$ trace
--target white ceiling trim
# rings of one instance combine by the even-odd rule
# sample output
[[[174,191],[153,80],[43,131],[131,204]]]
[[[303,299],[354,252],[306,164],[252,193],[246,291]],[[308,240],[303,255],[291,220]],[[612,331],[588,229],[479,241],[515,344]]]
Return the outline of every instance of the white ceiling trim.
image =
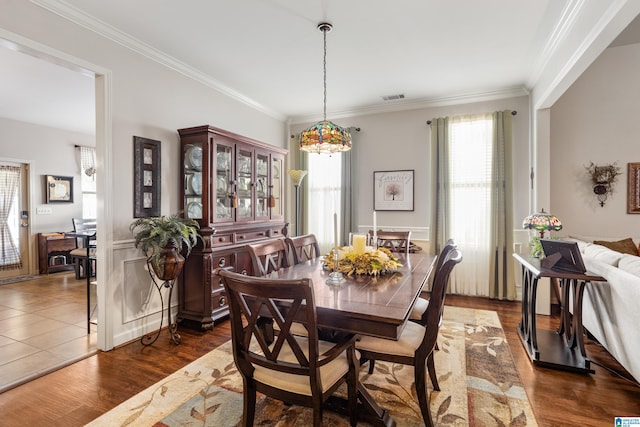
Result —
[[[571,55],[543,92],[533,100],[535,109],[546,108],[550,107],[568,88],[575,80],[613,41],[628,24],[632,21],[640,7],[637,2],[628,0],[615,0],[573,51]],[[633,9],[634,14],[620,14],[621,10],[626,8]],[[611,25],[616,27],[612,32]],[[621,15],[623,18],[615,19]],[[620,19],[625,21],[619,23]]]
[[[62,1],[56,0],[31,0],[31,2],[68,20],[146,57],[158,63],[176,71],[248,106],[281,121],[287,120],[284,115],[270,109],[227,86],[212,77],[141,41],[97,19]]]
[[[510,98],[529,95],[530,91],[525,87],[515,87],[479,93],[479,92],[442,97],[439,97],[409,101],[393,102],[383,105],[376,105],[354,109],[338,111],[327,114],[329,120],[373,114],[430,108],[451,105],[456,105]],[[323,117],[320,115],[312,116],[300,116],[292,117],[289,122],[291,124],[301,124],[319,121]]]
[[[548,64],[561,43],[574,25],[584,5],[584,0],[572,0],[567,4],[562,13],[562,15],[547,41],[538,62],[534,68],[534,72],[532,73],[527,86],[533,89],[538,81],[543,71]]]

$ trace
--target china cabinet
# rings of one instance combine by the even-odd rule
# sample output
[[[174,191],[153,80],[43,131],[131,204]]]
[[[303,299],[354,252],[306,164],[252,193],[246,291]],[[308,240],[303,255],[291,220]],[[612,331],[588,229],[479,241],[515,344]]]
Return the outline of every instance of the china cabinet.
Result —
[[[217,320],[228,315],[227,301],[222,284],[214,273],[216,269],[230,267],[235,271],[246,274],[253,274],[251,261],[245,244],[287,236],[287,225],[284,221],[283,172],[286,150],[210,126],[205,125],[178,130],[181,144],[181,163],[180,186],[181,207],[185,216],[199,221],[204,242],[194,249],[187,259],[180,279],[178,320],[205,329],[210,329]]]

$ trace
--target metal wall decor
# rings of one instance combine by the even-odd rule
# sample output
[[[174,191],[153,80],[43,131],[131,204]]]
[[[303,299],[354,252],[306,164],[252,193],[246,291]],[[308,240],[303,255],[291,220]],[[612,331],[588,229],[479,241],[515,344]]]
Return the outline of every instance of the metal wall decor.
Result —
[[[46,203],[73,203],[73,177],[62,176],[46,175],[45,178],[45,183]]]
[[[162,142],[142,137],[134,136],[134,218],[160,216],[161,211],[160,182],[161,161],[160,150]]]
[[[414,170],[400,170],[396,171],[374,171],[374,211],[414,211]]]

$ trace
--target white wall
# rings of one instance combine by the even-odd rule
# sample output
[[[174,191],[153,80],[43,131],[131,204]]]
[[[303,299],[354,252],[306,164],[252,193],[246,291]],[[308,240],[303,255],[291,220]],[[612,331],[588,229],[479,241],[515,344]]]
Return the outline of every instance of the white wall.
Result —
[[[32,205],[30,215],[31,233],[70,231],[73,227],[71,217],[82,217],[82,198],[80,182],[80,168],[78,152],[74,145],[95,146],[95,136],[0,118],[0,158],[5,160],[30,161],[34,180],[30,185]],[[74,203],[53,203],[47,205],[44,186],[44,175],[52,175],[71,176],[74,180]],[[36,208],[46,206],[52,209],[52,214],[42,215],[36,215]]]
[[[352,192],[356,197],[356,223],[363,231],[372,227],[373,195],[373,171],[400,170],[415,170],[414,212],[402,211],[398,212],[382,211],[377,213],[377,224],[379,228],[394,229],[412,229],[414,238],[427,241],[430,220],[429,195],[430,129],[426,122],[434,118],[462,114],[469,114],[502,110],[517,110],[517,115],[513,117],[514,207],[514,224],[516,228],[528,214],[529,157],[529,98],[524,96],[513,98],[467,104],[435,107],[381,114],[367,115],[332,120],[342,125],[360,127],[362,131],[355,133],[352,152],[355,160],[354,185]],[[290,127],[293,133],[299,132],[311,124],[300,124]]]
[[[640,44],[608,48],[558,100],[551,109],[551,204],[554,212],[563,222],[562,234],[576,234],[592,236],[626,237],[637,236],[640,228],[640,215],[627,214],[627,162],[640,162],[640,144],[637,139],[640,134],[640,121],[638,117],[640,102]],[[592,188],[590,178],[584,167],[592,161],[597,164],[605,164],[617,162],[623,171],[615,186],[615,193],[608,198],[604,207],[600,207]]]
[[[0,0],[0,29],[12,42],[24,38],[34,45],[42,44],[47,51],[54,50],[111,74],[109,99],[113,102],[107,109],[112,115],[106,134],[111,136],[105,145],[111,149],[100,159],[100,144],[98,144],[98,167],[106,161],[113,166],[104,172],[106,179],[105,194],[98,194],[104,200],[103,218],[110,223],[102,226],[113,230],[99,244],[106,252],[98,267],[100,309],[102,322],[98,327],[100,348],[107,349],[137,337],[159,326],[158,295],[149,291],[151,284],[143,275],[134,272],[145,264],[140,261],[140,252],[132,249],[129,225],[133,220],[133,136],[140,136],[162,141],[161,160],[162,214],[170,214],[178,210],[179,160],[178,128],[208,124],[282,147],[287,143],[283,121],[256,110],[178,72],[149,59],[95,33],[26,1]],[[148,295],[152,298],[147,303],[143,297]]]

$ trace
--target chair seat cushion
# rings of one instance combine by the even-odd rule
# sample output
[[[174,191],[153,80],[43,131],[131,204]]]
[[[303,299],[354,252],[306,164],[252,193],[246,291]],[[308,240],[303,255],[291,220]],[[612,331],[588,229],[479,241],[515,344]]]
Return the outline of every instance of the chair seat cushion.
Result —
[[[396,342],[389,339],[366,336],[362,336],[360,340],[356,342],[356,348],[360,350],[373,352],[383,354],[397,355],[402,356],[413,357],[417,348],[419,347],[424,337],[426,327],[414,322],[407,322],[403,331],[400,337]]]
[[[422,318],[423,313],[425,313],[429,304],[429,300],[424,298],[418,298],[415,303],[409,318],[412,320],[421,320]]]
[[[87,249],[85,248],[78,248],[71,251],[70,250],[70,255],[74,257],[87,257]],[[96,255],[96,248],[94,247],[90,247],[89,250],[89,256],[91,257],[95,257]]]
[[[253,376],[256,381],[283,390],[303,395],[311,396],[310,377],[306,376],[286,373],[266,368],[258,365],[254,365],[255,369]],[[324,393],[347,373],[349,369],[349,365],[346,351],[331,362],[325,365],[320,368],[321,390]],[[296,358],[289,346],[285,344],[282,349],[278,360],[298,363]],[[319,341],[319,353],[323,354],[334,346],[335,344],[323,341]],[[307,339],[303,337],[294,337],[300,344],[300,346],[308,358],[308,348]]]

